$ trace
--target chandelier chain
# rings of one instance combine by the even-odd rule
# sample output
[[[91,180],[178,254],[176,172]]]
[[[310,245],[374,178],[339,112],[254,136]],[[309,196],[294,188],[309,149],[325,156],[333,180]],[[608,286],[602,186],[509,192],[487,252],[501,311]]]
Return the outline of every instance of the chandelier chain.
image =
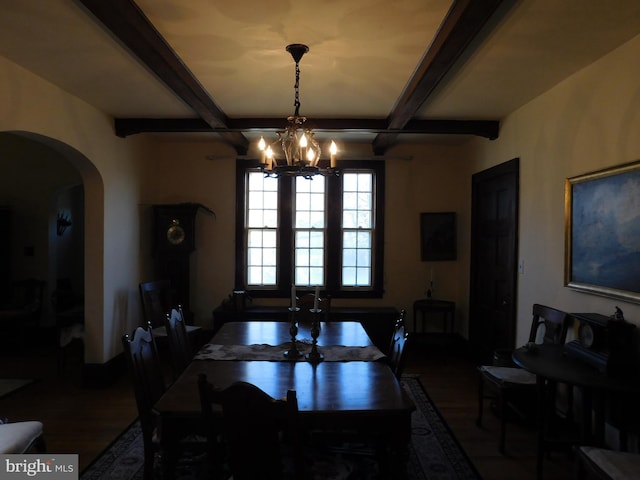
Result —
[[[295,117],[299,116],[299,111],[301,103],[300,104],[299,95],[299,87],[300,71],[299,64],[297,61],[295,64],[295,86],[294,84],[295,94],[294,104],[295,110]]]

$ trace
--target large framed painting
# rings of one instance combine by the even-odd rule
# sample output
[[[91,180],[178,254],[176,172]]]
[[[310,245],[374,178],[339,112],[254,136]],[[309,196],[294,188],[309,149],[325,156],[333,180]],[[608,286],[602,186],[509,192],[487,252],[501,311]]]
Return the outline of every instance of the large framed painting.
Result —
[[[565,286],[580,291],[640,303],[640,161],[566,179],[565,186]]]
[[[421,261],[440,261],[455,260],[457,255],[456,242],[456,216],[455,212],[426,212],[420,214],[421,252]]]

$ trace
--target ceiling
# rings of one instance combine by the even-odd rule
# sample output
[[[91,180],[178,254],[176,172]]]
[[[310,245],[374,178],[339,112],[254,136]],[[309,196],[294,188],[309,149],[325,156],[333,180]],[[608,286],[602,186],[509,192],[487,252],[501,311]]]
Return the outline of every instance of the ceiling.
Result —
[[[383,154],[396,143],[450,139],[461,142],[473,136],[499,137],[499,121],[549,88],[640,33],[640,3],[636,0],[470,0],[453,2],[446,0],[221,0],[1,0],[0,54],[114,117],[114,134],[125,136],[136,134],[191,135],[229,143],[243,156],[258,134],[272,135],[294,111],[294,61],[284,48],[291,43],[304,43],[311,49],[300,61],[300,111],[319,132],[330,132],[344,142],[370,143],[374,154]]]

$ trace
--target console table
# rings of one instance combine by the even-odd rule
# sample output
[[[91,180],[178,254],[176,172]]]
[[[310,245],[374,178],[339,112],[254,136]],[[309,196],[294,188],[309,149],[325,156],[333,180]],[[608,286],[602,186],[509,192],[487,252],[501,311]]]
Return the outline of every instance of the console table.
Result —
[[[581,390],[582,416],[580,420],[581,433],[578,439],[569,438],[568,442],[586,445],[605,446],[605,403],[607,399],[627,397],[640,394],[640,381],[637,376],[631,373],[618,376],[607,375],[584,362],[566,355],[562,345],[550,345],[542,344],[532,348],[522,347],[514,351],[512,357],[516,364],[536,375],[538,392],[537,477],[541,480],[545,448],[550,444],[560,442],[551,436],[549,430],[550,414],[555,406],[555,396],[551,395],[554,391],[548,387],[559,382],[577,387]]]
[[[417,331],[416,329],[418,317],[418,313],[420,313],[422,322],[422,329],[424,332],[424,326],[427,314],[441,314],[443,323],[443,333],[454,333],[455,319],[455,302],[428,298],[416,300],[413,305],[413,332]]]
[[[329,321],[357,321],[361,323],[374,344],[384,352],[388,349],[394,326],[400,314],[396,308],[392,307],[336,307],[332,306],[330,310]],[[250,306],[242,310],[220,306],[213,311],[213,318],[214,330],[216,331],[225,323],[233,321],[255,321],[264,320],[289,321],[289,311],[287,307],[279,306]]]

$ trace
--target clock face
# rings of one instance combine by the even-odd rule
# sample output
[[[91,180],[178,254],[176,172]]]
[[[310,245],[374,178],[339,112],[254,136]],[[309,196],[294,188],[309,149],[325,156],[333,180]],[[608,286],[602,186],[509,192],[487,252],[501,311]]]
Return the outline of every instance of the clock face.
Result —
[[[586,323],[582,323],[579,328],[578,333],[579,340],[582,346],[586,348],[591,348],[594,344],[595,337],[594,332],[592,326]]]
[[[166,233],[167,239],[172,245],[178,245],[185,241],[186,236],[184,228],[180,224],[179,220],[173,219]]]

